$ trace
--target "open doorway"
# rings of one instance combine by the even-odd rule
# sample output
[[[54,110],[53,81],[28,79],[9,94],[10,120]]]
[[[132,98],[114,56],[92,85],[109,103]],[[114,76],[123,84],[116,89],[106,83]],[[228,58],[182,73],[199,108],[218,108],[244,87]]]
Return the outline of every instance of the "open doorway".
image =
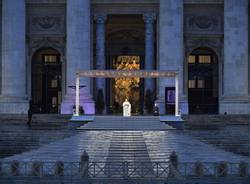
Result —
[[[218,112],[218,63],[216,54],[212,50],[208,48],[198,48],[193,51],[188,58],[188,92],[189,114],[217,114]]]
[[[62,71],[61,64],[60,55],[58,51],[52,48],[44,48],[37,51],[34,55],[32,59],[32,82],[31,86],[32,90],[32,99],[35,113],[59,113],[62,97],[62,90],[61,85]]]
[[[145,40],[145,26],[142,15],[125,15],[109,15],[107,20],[106,27],[106,69],[119,70],[144,70]],[[122,104],[126,98],[130,101],[132,108],[132,114],[143,114],[144,88],[144,79],[136,78],[115,78],[111,79],[106,79],[106,100],[107,104],[106,109],[109,114],[122,114]]]
[[[122,105],[126,98],[130,102],[132,107],[131,112],[134,114],[140,114],[142,110],[141,107],[141,98],[143,89],[142,87],[142,83],[143,81],[139,78],[114,78],[110,80],[111,84],[111,92],[110,90],[111,95],[110,102],[111,106],[111,110],[113,114],[118,114],[122,113]],[[140,70],[140,66],[141,58],[140,56],[115,56],[117,57],[113,57],[112,62],[113,69],[118,70]]]

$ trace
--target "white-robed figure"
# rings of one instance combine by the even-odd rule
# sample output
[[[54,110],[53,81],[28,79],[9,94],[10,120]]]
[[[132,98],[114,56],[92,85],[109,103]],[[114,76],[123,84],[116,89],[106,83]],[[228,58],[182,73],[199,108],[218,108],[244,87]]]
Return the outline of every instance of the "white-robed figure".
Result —
[[[131,105],[127,99],[125,99],[125,101],[123,103],[123,116],[131,116]]]

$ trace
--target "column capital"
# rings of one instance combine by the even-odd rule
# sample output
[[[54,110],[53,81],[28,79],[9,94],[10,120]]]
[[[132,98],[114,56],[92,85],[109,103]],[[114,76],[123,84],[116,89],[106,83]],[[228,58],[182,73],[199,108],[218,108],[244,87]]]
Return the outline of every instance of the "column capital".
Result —
[[[105,23],[105,22],[107,18],[107,14],[99,13],[95,14],[94,15],[94,21],[95,19],[96,23],[101,24],[101,23]]]
[[[146,22],[144,23],[148,23],[153,24],[156,19],[156,14],[151,12],[148,12],[143,14],[143,20]]]

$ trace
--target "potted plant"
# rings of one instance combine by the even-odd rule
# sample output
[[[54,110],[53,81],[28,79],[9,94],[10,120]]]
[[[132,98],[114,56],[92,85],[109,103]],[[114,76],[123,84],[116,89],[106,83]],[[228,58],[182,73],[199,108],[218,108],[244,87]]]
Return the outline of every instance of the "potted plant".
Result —
[[[102,114],[105,107],[104,97],[102,89],[98,89],[97,95],[95,103],[96,110],[97,114]]]
[[[146,92],[145,99],[145,104],[146,110],[148,114],[151,114],[153,111],[154,104],[153,95],[150,89],[149,88]]]

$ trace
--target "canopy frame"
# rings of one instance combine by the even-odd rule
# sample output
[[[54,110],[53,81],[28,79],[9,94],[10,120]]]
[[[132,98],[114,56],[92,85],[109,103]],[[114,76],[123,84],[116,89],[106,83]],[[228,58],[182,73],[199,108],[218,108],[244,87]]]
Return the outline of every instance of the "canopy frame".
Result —
[[[179,116],[179,86],[178,71],[171,71],[151,70],[80,70],[76,72],[76,90],[75,107],[76,107],[74,116],[79,116],[80,96],[80,79],[81,77],[100,78],[136,78],[134,77],[143,78],[158,78],[175,77],[175,116]]]

